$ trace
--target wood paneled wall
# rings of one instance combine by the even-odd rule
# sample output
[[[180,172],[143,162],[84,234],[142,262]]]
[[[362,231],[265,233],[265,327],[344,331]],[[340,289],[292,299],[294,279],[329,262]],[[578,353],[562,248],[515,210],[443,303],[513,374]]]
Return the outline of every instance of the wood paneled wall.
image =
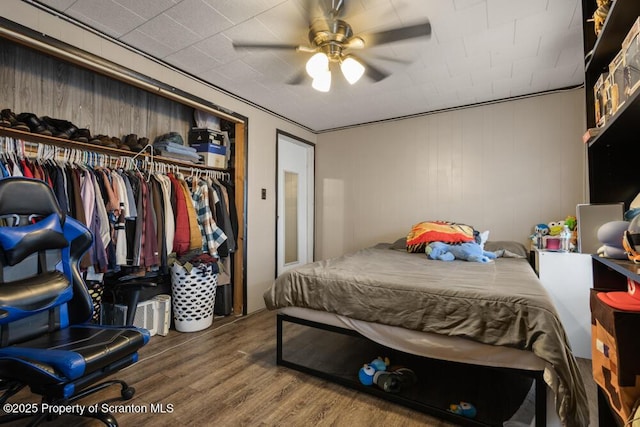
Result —
[[[481,231],[490,230],[490,240],[512,240],[528,245],[535,224],[560,220],[576,213],[576,204],[586,202],[586,147],[580,139],[584,129],[584,92],[580,89],[450,111],[408,119],[322,134],[316,143],[316,259],[324,259],[381,242],[392,242],[408,233],[412,226],[420,221],[445,220],[468,224]]]
[[[70,121],[80,128],[89,128],[92,135],[103,134],[120,138],[131,133],[147,137],[152,141],[156,136],[172,131],[180,133],[185,140],[193,121],[193,109],[167,99],[40,53],[9,41],[0,39],[0,109],[8,108],[17,114],[24,112],[30,112],[40,116],[47,116]]]

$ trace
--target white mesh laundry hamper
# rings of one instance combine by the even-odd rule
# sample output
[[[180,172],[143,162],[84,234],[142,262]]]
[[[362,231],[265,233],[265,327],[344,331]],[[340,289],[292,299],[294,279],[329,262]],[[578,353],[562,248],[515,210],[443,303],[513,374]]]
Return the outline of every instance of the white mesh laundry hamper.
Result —
[[[202,330],[207,328],[212,324],[214,315],[214,308],[217,280],[217,266],[213,264],[204,264],[192,267],[190,271],[176,262],[171,268],[172,300],[175,329],[181,332],[193,332]]]

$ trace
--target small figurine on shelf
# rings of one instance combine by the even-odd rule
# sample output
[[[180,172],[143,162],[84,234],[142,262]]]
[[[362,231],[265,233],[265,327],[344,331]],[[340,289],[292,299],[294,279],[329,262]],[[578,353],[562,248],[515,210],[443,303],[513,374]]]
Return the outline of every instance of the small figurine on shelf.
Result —
[[[569,215],[564,220],[552,221],[546,224],[542,223],[538,224],[534,227],[534,233],[530,236],[532,243],[532,247],[541,250],[547,250],[568,252],[573,251],[577,243],[577,221],[575,216]]]
[[[577,248],[577,235],[578,231],[577,224],[577,220],[576,216],[570,215],[565,218],[565,225],[567,225],[571,233],[571,238],[570,242],[573,249]]]
[[[549,235],[552,236],[559,236],[562,232],[564,228],[565,223],[564,219],[559,221],[554,221],[550,222],[547,224],[549,228]]]
[[[547,224],[540,223],[542,224],[537,224],[534,228],[534,232],[532,236],[530,236],[532,240],[533,247],[540,249],[544,249],[545,245],[544,244],[544,236],[549,235],[549,228]]]
[[[593,15],[592,14],[592,19],[588,20],[594,22],[594,31],[597,37],[599,35],[604,25],[606,19],[609,12],[612,0],[596,0],[597,8]]]

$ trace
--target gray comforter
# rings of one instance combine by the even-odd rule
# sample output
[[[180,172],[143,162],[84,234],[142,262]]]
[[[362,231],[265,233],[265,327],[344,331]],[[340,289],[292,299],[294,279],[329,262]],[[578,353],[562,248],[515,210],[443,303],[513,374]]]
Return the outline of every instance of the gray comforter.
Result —
[[[428,260],[424,254],[413,254],[389,249],[389,245],[382,244],[344,256],[310,264],[281,274],[263,296],[268,309],[295,306],[331,312],[355,319],[401,327],[414,330],[461,337],[492,345],[505,346],[531,351],[549,364],[550,370],[545,375],[545,380],[556,394],[556,408],[564,425],[581,427],[589,425],[588,405],[584,385],[564,331],[551,300],[526,260],[502,258],[487,264],[462,261],[449,262]]]

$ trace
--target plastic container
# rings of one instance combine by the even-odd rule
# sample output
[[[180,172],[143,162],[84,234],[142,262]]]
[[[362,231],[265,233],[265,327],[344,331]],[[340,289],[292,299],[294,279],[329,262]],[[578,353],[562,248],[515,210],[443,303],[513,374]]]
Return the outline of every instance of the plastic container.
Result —
[[[627,94],[625,90],[624,61],[624,52],[620,50],[611,62],[609,66],[610,94],[611,102],[611,114],[614,114],[625,102],[627,98]]]
[[[622,43],[622,50],[624,58],[625,88],[625,93],[627,97],[631,96],[640,85],[640,16],[634,23]]]
[[[610,113],[610,110],[608,110],[609,103],[608,96],[605,85],[607,81],[608,73],[602,73],[594,86],[595,115],[596,125],[598,127],[602,127],[606,122]]]
[[[568,226],[565,225],[560,235],[560,251],[565,252],[570,252],[571,250],[571,232],[568,227]]]

